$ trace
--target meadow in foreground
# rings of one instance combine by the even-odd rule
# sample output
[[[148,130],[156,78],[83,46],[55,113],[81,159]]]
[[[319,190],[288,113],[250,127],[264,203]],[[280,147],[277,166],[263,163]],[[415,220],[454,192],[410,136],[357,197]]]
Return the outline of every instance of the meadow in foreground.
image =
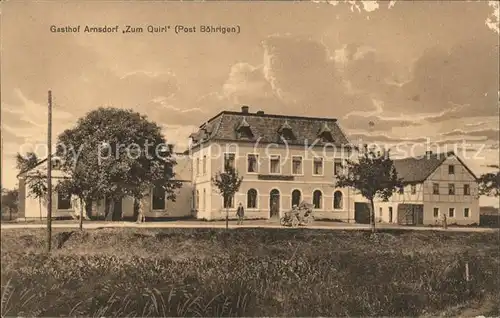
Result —
[[[499,233],[449,233],[445,232],[381,231],[374,237],[364,231],[338,231],[271,229],[238,229],[229,231],[208,229],[106,229],[78,231],[56,231],[54,237],[55,251],[50,255],[44,253],[44,230],[3,230],[1,236],[2,316],[286,316],[403,316],[434,315],[453,308],[487,300],[494,305],[484,314],[498,315],[499,271]],[[469,282],[465,278],[465,263],[469,267]]]

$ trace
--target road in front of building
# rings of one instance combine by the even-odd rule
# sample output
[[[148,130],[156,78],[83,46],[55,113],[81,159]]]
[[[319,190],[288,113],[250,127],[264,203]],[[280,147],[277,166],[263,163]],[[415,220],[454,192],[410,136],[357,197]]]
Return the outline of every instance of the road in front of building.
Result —
[[[190,220],[180,220],[178,221],[150,222],[141,223],[129,222],[122,222],[88,221],[84,222],[83,227],[87,229],[114,228],[225,228],[225,221],[213,221],[209,222]],[[394,224],[376,224],[377,229],[419,230],[426,231],[473,232],[498,232],[500,229],[475,227],[449,227],[446,229],[439,227],[411,226],[402,226]],[[307,226],[302,226],[299,228],[330,230],[370,230],[369,224],[353,224],[337,222],[316,221]],[[229,221],[229,228],[288,228],[281,226],[277,221],[255,220],[257,221],[248,220],[242,225],[237,225],[235,221]],[[17,222],[15,223],[1,223],[1,229],[14,229],[45,228],[47,223],[39,223]],[[70,229],[79,227],[78,221],[55,221],[51,224],[53,228],[66,228]]]

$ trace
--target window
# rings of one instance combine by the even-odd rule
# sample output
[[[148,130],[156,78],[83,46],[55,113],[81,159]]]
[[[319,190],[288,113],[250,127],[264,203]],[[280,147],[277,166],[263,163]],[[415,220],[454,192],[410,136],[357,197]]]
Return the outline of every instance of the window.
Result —
[[[292,191],[291,202],[291,206],[293,207],[295,205],[299,205],[301,201],[301,194],[300,190],[296,189]]]
[[[448,168],[448,174],[453,175],[451,174],[455,174],[455,172],[454,165],[449,165]]]
[[[258,155],[256,154],[248,154],[247,157],[247,172],[250,173],[257,173],[258,171]]]
[[[411,194],[416,194],[416,185],[412,184],[411,187]]]
[[[470,186],[467,184],[465,184],[464,187],[464,195],[470,195]]]
[[[342,192],[338,191],[335,191],[334,194],[334,209],[342,209],[343,207],[343,196]]]
[[[303,174],[302,157],[298,156],[293,156],[292,159],[292,174],[295,175],[301,175]]]
[[[315,190],[313,194],[313,205],[315,209],[321,209],[322,207],[322,192],[319,190]]]
[[[468,218],[469,216],[469,210],[470,212],[469,208],[464,208],[464,217]]]
[[[207,172],[207,157],[205,154],[203,157],[203,174],[205,175]]]
[[[205,211],[207,210],[206,203],[206,189],[203,189],[202,207],[202,210]]]
[[[455,215],[455,208],[449,208],[449,217],[454,217]]]
[[[62,210],[67,210],[71,209],[71,196],[66,193],[67,192],[60,191],[56,194],[58,195],[57,208],[57,209]]]
[[[280,155],[272,155],[270,158],[270,173],[273,174],[277,174],[281,173]]]
[[[317,157],[315,157],[313,161],[313,175],[323,175],[323,158]]]
[[[155,210],[165,210],[166,203],[165,200],[165,190],[161,187],[158,186],[153,188],[152,193],[152,209]]]
[[[200,191],[196,190],[195,206],[195,210],[197,210],[198,212],[199,208],[199,192]]]
[[[257,191],[254,189],[249,189],[247,193],[247,208],[253,209],[257,208]]]
[[[389,222],[392,223],[393,221],[393,207],[389,207]]]
[[[335,162],[334,163],[334,175],[340,175],[342,171],[342,163],[338,161],[337,161]]]
[[[198,176],[200,173],[200,168],[199,170],[200,164],[200,160],[201,159],[197,158],[196,167],[196,175]]]
[[[225,153],[224,156],[224,169],[226,170],[229,168],[235,168],[235,154],[233,153]]]
[[[449,187],[449,195],[455,195],[455,185],[453,184],[449,184],[448,189]]]
[[[433,183],[433,194],[435,195],[439,195],[439,183]]]
[[[234,196],[232,197],[224,197],[223,200],[223,204],[224,208],[234,208]]]
[[[383,210],[381,206],[379,209],[379,217],[382,217],[383,214]]]
[[[439,216],[439,208],[436,208],[436,206],[433,210],[433,216],[434,218],[438,218]]]

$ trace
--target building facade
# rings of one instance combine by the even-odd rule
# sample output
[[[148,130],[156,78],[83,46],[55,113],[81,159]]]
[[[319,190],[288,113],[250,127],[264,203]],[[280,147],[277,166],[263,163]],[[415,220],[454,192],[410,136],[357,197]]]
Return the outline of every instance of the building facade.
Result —
[[[399,177],[403,179],[404,187],[401,191],[394,193],[388,202],[376,201],[375,206],[375,215],[378,222],[395,223],[406,225],[441,225],[445,215],[447,224],[466,225],[479,224],[480,213],[479,208],[479,199],[477,178],[461,159],[452,152],[444,153],[428,153],[420,158],[410,158],[394,160],[394,164]]]
[[[174,168],[176,179],[181,182],[182,187],[176,190],[176,196],[175,201],[166,198],[166,194],[164,189],[160,187],[152,189],[149,194],[143,198],[142,203],[144,213],[147,218],[161,218],[166,217],[175,218],[188,217],[192,215],[192,196],[193,190],[191,184],[191,162],[187,155],[178,153],[174,156],[177,162]],[[46,175],[46,160],[42,160],[34,169],[20,173],[18,176],[19,183],[18,187],[19,191],[19,212],[18,217],[21,219],[47,218],[47,198],[46,196],[39,199],[33,196],[26,181],[31,175]],[[64,173],[57,168],[60,166],[58,157],[52,159],[52,183],[53,187],[52,204],[52,216],[55,218],[74,218],[80,215],[80,201],[74,196],[68,196],[64,193],[58,192],[56,188],[58,183],[65,178]],[[134,200],[130,197],[125,197],[121,200],[113,201],[111,209],[113,212],[113,220],[120,220],[126,218],[135,218],[134,211]],[[103,219],[106,215],[106,198],[97,202],[93,202],[91,212],[88,216]]]
[[[236,208],[240,202],[244,205],[246,218],[261,219],[278,218],[286,211],[303,201],[314,204],[314,218],[353,221],[354,205],[350,189],[335,187],[336,174],[343,173],[342,161],[350,154],[349,142],[335,119],[302,117],[278,115],[269,115],[262,112],[251,113],[245,105],[240,112],[232,112],[224,111],[207,121],[197,132],[191,135],[191,146],[189,151],[193,167],[194,207],[197,218],[209,220],[225,218],[226,208],[229,208],[230,217],[235,217]],[[241,186],[233,199],[225,202],[210,180],[227,165],[233,166],[243,178]]]

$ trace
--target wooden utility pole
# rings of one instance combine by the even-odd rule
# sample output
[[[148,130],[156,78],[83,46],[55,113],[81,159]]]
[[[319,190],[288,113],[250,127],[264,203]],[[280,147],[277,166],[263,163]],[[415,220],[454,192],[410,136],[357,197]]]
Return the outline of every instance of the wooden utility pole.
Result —
[[[50,90],[48,92],[48,129],[47,144],[48,148],[47,163],[47,179],[48,177],[47,183],[48,187],[47,188],[48,197],[47,204],[47,244],[48,252],[52,251],[51,250],[52,218],[52,157],[52,94]]]

